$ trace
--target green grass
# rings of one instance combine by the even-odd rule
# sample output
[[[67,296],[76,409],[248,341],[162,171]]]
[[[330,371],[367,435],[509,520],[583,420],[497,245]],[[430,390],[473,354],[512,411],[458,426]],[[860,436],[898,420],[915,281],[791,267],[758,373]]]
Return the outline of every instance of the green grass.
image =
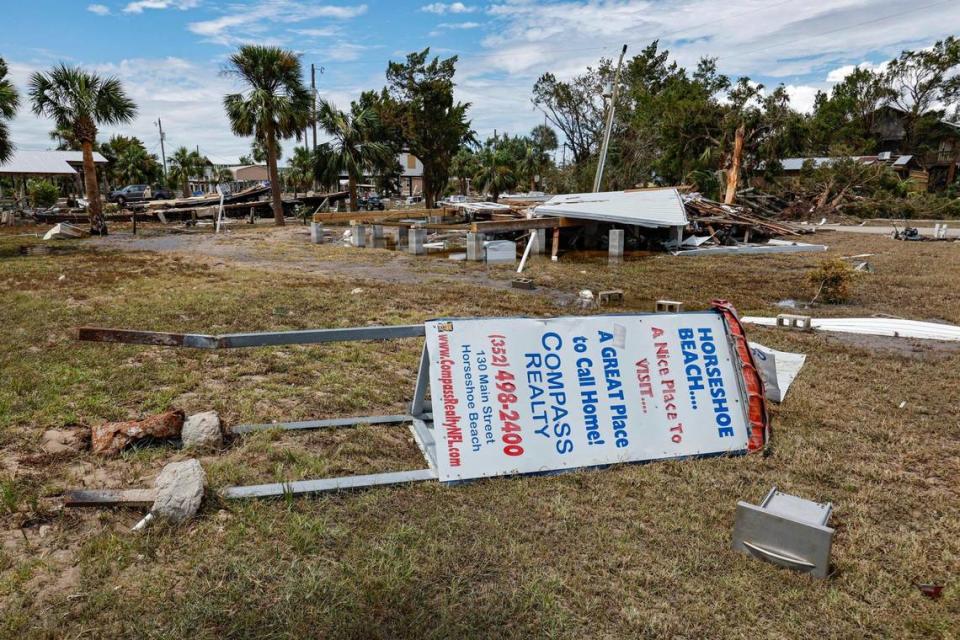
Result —
[[[629,309],[649,309],[655,298],[675,298],[701,309],[714,297],[729,297],[743,312],[773,314],[780,298],[813,296],[805,279],[818,257],[800,254],[733,258],[676,259],[659,256],[613,268],[592,263],[535,261],[529,273],[541,287],[533,294],[502,288],[512,272],[369,250],[309,245],[300,228],[278,232],[261,228],[221,241],[235,254],[215,256],[90,250],[50,256],[18,256],[22,238],[0,236],[0,323],[0,637],[131,637],[522,638],[721,637],[954,638],[960,618],[960,484],[960,406],[956,386],[960,352],[914,341],[855,342],[834,336],[748,328],[751,337],[769,346],[808,353],[807,363],[784,405],[775,408],[772,455],[635,465],[558,476],[493,479],[452,487],[431,483],[301,498],[228,502],[215,495],[221,486],[422,468],[423,459],[405,428],[367,427],[295,434],[273,430],[235,439],[222,453],[202,457],[211,489],[197,519],[182,527],[155,526],[136,536],[128,530],[143,514],[132,510],[62,511],[58,496],[65,487],[148,487],[161,467],[183,454],[163,445],[125,452],[119,459],[101,460],[87,453],[49,456],[39,448],[43,430],[138,417],[174,406],[192,412],[216,408],[228,424],[400,412],[408,402],[421,349],[417,340],[229,351],[201,351],[75,342],[73,327],[89,325],[210,333],[417,322],[437,316],[556,315],[578,313],[557,302],[584,288],[624,288]],[[960,267],[954,243],[895,243],[884,238],[824,236],[833,256],[870,252],[876,272],[855,282],[849,304],[817,308],[816,315],[867,315],[879,313],[960,323]],[[738,555],[729,549],[736,500],[758,501],[772,486],[835,505],[834,574],[820,582]],[[946,582],[943,598],[928,600],[913,585],[917,582]]]

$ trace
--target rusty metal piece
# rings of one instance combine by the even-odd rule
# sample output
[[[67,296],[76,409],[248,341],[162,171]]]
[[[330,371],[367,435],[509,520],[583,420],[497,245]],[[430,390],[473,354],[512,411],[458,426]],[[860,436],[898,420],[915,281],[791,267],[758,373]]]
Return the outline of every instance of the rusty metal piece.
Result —
[[[148,437],[161,438],[174,438],[180,435],[185,417],[184,411],[178,410],[173,410],[137,421],[113,422],[93,427],[91,434],[92,452],[102,455],[116,455],[132,442]]]
[[[141,331],[103,328],[81,327],[78,331],[78,340],[83,341],[138,344],[165,346],[184,346],[186,334]]]
[[[64,507],[93,507],[116,506],[147,507],[151,506],[156,498],[156,490],[151,489],[125,490],[106,490],[71,490],[64,493]]]

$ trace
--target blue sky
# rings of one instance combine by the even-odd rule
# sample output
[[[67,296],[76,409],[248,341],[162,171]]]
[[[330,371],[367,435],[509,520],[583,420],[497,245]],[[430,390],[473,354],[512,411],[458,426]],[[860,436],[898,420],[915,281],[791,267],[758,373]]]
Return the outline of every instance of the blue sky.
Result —
[[[26,2],[5,1],[0,57],[7,59],[14,81],[23,89],[31,73],[62,61],[119,77],[141,109],[133,125],[103,131],[102,138],[116,132],[140,136],[151,151],[160,153],[155,119],[163,118],[168,150],[178,145],[197,146],[215,162],[230,163],[249,150],[249,141],[232,136],[221,106],[222,95],[238,88],[219,73],[227,55],[240,44],[250,42],[282,45],[300,53],[307,69],[312,62],[324,71],[317,76],[320,94],[344,107],[363,90],[382,88],[387,61],[428,46],[439,55],[459,54],[457,98],[471,102],[474,127],[483,138],[494,130],[523,133],[544,119],[530,104],[530,88],[545,70],[567,78],[603,56],[614,57],[624,42],[633,54],[656,38],[683,64],[693,66],[700,56],[717,56],[721,71],[733,76],[746,75],[769,86],[786,84],[796,107],[808,110],[817,89],[827,89],[857,65],[876,66],[905,48],[923,48],[959,29],[960,3],[955,0],[804,0],[752,0],[738,3],[727,0],[515,0],[455,2],[404,1],[318,2],[303,0],[98,0],[33,0]],[[14,142],[23,148],[48,149],[51,123],[23,109],[13,124]]]

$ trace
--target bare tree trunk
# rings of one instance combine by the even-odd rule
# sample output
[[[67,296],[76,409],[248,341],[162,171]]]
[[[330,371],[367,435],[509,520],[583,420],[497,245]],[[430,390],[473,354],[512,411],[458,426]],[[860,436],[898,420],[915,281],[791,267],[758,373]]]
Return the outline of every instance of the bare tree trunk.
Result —
[[[735,199],[739,178],[745,132],[745,128],[742,123],[736,130],[733,155],[730,168],[727,175],[727,184],[724,204],[733,204]]]
[[[271,128],[266,133],[268,172],[271,185],[271,191],[272,205],[276,227],[285,225],[283,211],[282,196],[277,163],[276,144],[274,133]]]
[[[356,180],[352,175],[348,179],[348,186],[350,202],[350,211],[358,211],[357,184]]]
[[[431,173],[425,162],[424,164],[424,171],[422,179],[422,186],[425,208],[430,209],[434,207],[434,197],[432,181],[430,174]]]
[[[107,227],[103,214],[99,191],[97,183],[96,168],[93,157],[92,141],[83,141],[82,146],[83,168],[86,197],[88,201],[88,212],[92,233],[107,235]]]

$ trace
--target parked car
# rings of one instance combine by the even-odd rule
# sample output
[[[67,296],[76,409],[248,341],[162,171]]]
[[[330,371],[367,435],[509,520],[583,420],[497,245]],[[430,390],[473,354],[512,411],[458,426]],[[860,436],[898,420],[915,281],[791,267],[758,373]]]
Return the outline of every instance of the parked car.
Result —
[[[424,200],[423,195],[416,195],[412,196],[408,196],[406,199],[406,205],[412,205],[421,204]]]
[[[358,201],[358,206],[360,210],[372,211],[375,210],[384,210],[385,206],[379,195],[374,194],[369,196],[361,197]]]
[[[113,191],[108,195],[108,201],[116,203],[122,207],[127,203],[147,200],[144,196],[146,189],[148,185],[144,184],[137,185],[129,185],[121,189]],[[151,188],[150,199],[172,199],[175,197],[172,191],[158,185]]]

